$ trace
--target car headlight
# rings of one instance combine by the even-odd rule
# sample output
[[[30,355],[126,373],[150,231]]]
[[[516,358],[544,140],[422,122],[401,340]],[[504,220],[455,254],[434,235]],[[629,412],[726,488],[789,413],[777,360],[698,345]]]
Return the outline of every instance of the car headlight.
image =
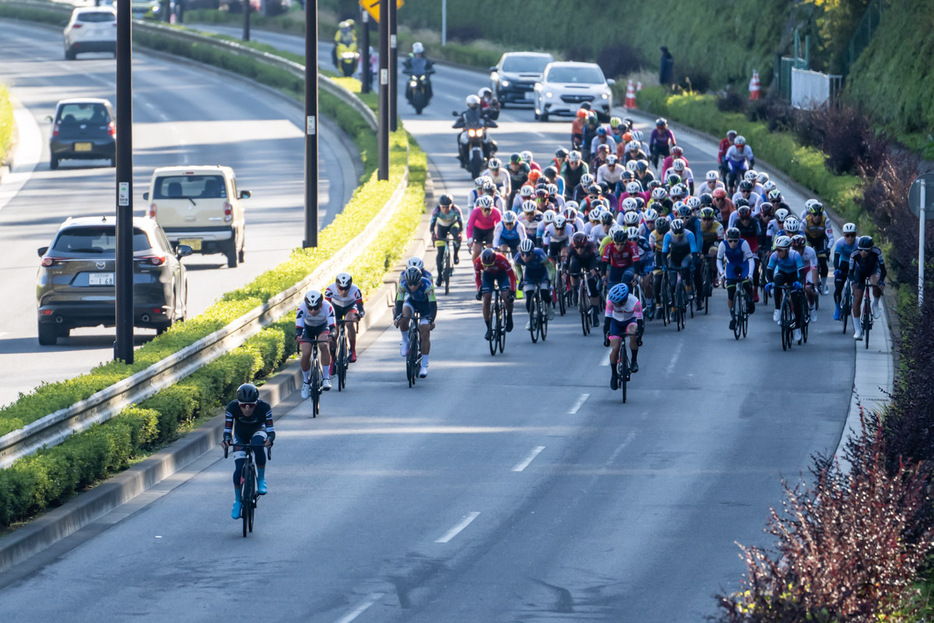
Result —
[[[601,98],[605,100],[609,98],[609,94],[605,92],[601,94]]]
[[[545,94],[546,98],[552,98],[553,96],[552,92],[546,92]]]
[[[507,80],[503,79],[502,81],[501,79],[501,86],[504,87],[508,87],[510,84],[511,83]]]

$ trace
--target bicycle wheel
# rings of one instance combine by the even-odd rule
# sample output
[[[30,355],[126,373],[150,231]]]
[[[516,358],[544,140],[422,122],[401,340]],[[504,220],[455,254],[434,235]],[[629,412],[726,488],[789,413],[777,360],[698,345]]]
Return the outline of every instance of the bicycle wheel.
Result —
[[[418,330],[410,327],[409,334],[409,349],[406,356],[406,370],[409,387],[413,387],[416,381],[420,365],[420,351],[419,334]],[[413,319],[414,323],[418,319]]]
[[[556,295],[559,308],[559,313],[562,317],[566,314],[567,308],[566,304],[567,302],[565,294],[566,294],[566,288],[562,273],[559,273],[557,283]]]
[[[346,385],[346,378],[348,362],[346,334],[345,335],[344,330],[342,327],[339,338],[339,346],[337,356],[335,363],[335,370],[337,374],[338,386],[338,391],[341,391]]]
[[[740,292],[740,286],[738,286],[734,292],[733,317],[734,326],[733,333],[736,340],[740,339],[742,333],[743,317],[743,302],[745,294]]]
[[[313,418],[318,415],[320,406],[321,384],[322,373],[319,361],[316,356],[312,364],[310,384],[310,395],[313,405]]]
[[[491,337],[489,341],[489,347],[491,355],[495,357],[498,345],[498,333],[500,329],[500,303],[498,290],[494,290],[491,311]]]
[[[702,289],[703,303],[703,310],[705,315],[708,315],[709,309],[709,300],[712,294],[712,282],[710,277],[709,264],[709,260],[705,258],[703,265],[703,285]]]
[[[793,333],[794,317],[791,303],[788,299],[791,293],[785,293],[785,299],[782,303],[781,312],[781,322],[783,345],[783,350],[791,349],[793,338]]]
[[[619,357],[617,364],[617,369],[620,387],[622,395],[622,402],[626,404],[627,398],[627,388],[630,376],[628,354],[625,336],[621,342]]]
[[[543,299],[539,295],[539,305],[537,313],[538,315],[538,326],[539,336],[543,342],[546,340],[548,331],[548,324],[549,322],[547,313]]]
[[[581,318],[583,334],[586,336],[590,334],[591,330],[591,305],[586,286],[586,282],[584,277],[581,277],[581,282],[578,294],[578,306]]]
[[[540,297],[536,296],[532,301],[531,308],[528,313],[529,321],[529,330],[532,343],[537,343],[539,330],[538,321],[539,316],[538,311],[540,304]]]
[[[446,243],[443,248],[444,256],[444,261],[442,265],[444,266],[443,280],[444,284],[444,291],[445,295],[449,294],[450,286],[450,281],[453,270],[451,258],[450,245]]]
[[[663,324],[663,326],[667,326],[670,322],[670,307],[671,303],[670,298],[670,285],[666,274],[662,281],[661,292],[660,291],[659,296],[661,307],[661,313]]]
[[[743,297],[742,308],[742,335],[745,339],[747,337],[749,318],[748,300],[746,299],[744,293]]]
[[[241,485],[241,505],[242,535],[246,539],[248,532],[252,531],[250,526],[253,502],[254,486],[255,481],[252,462],[248,460],[244,465],[241,476],[242,480]]]
[[[871,304],[869,296],[866,296],[863,302],[862,317],[863,338],[865,343],[865,348],[869,349],[869,338],[872,327],[873,321],[871,310]],[[867,286],[867,292],[870,287]]]

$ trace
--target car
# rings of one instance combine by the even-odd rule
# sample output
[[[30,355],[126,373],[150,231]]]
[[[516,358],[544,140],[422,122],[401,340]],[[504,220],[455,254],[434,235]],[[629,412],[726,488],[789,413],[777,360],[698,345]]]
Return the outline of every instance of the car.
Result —
[[[161,19],[162,4],[161,0],[131,0],[131,14],[134,19]]]
[[[68,337],[71,330],[78,327],[115,326],[116,219],[112,216],[68,218],[60,227],[49,246],[37,249],[41,260],[37,278],[38,337],[40,345],[54,345],[60,337]],[[188,281],[181,258],[191,254],[191,248],[182,245],[174,252],[163,230],[152,219],[133,217],[133,317],[135,326],[154,328],[159,334],[187,316]]]
[[[606,79],[601,68],[596,63],[574,62],[552,62],[545,69],[542,80],[534,85],[534,110],[536,120],[547,121],[550,115],[574,116],[583,102],[589,102],[602,123],[609,121],[612,107],[612,93],[610,87],[615,81]]]
[[[66,60],[75,60],[78,54],[89,52],[107,52],[113,54],[116,58],[116,11],[111,7],[91,7],[75,8],[63,32],[64,56]]]
[[[238,190],[235,173],[231,167],[216,165],[200,165],[196,166],[168,166],[155,169],[152,176],[149,190],[143,194],[143,199],[149,202],[147,216],[160,224],[173,245],[189,245],[194,252],[203,254],[222,253],[227,256],[227,267],[234,268],[244,260],[245,230],[245,215],[242,200],[252,197],[249,190]]]
[[[502,55],[497,65],[490,68],[491,76],[491,90],[504,108],[507,103],[532,103],[533,91],[534,84],[542,79],[542,75],[545,67],[554,60],[553,56],[547,53],[527,52],[510,52]]]
[[[115,166],[115,148],[116,128],[112,105],[109,100],[96,98],[75,98],[58,101],[54,115],[46,118],[53,124],[50,137],[50,169],[54,170],[59,167],[59,162],[64,159],[101,159],[109,161],[109,166]]]

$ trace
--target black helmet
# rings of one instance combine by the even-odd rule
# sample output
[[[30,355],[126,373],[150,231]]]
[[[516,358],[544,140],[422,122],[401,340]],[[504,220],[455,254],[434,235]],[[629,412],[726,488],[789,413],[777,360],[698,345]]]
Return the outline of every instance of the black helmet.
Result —
[[[699,196],[701,206],[712,206],[713,198],[711,194],[707,193],[704,193]]]
[[[555,157],[558,158],[564,159],[568,157],[569,153],[567,149],[562,148],[558,148],[555,152]]]
[[[739,183],[739,190],[742,191],[750,191],[750,193],[753,189],[753,183],[747,180],[745,180]]]
[[[510,155],[510,162],[513,163],[521,163],[522,161],[521,155],[518,153],[514,153]]]
[[[557,168],[553,166],[547,166],[543,171],[544,176],[550,179],[556,177],[558,173]]]
[[[738,240],[740,237],[740,230],[735,227],[730,227],[726,233],[726,238],[729,240]]]
[[[622,228],[616,230],[613,234],[613,242],[619,244],[627,242],[628,238],[628,235],[626,230]]]
[[[237,400],[241,403],[256,403],[259,397],[258,390],[256,386],[251,383],[245,383],[240,385],[237,391]]]
[[[615,219],[612,213],[608,212],[603,212],[600,216],[601,220],[601,224],[606,225],[611,225],[615,223]]]
[[[448,206],[453,204],[453,200],[451,196],[447,194],[442,194],[439,198],[439,204],[444,206]]]
[[[858,240],[857,245],[858,250],[871,250],[874,246],[874,242],[872,236],[861,236]]]

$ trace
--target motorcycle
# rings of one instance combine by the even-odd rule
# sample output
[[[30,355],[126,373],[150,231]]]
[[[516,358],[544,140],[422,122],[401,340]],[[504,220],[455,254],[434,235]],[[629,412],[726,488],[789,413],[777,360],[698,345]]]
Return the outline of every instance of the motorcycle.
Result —
[[[421,114],[423,109],[428,105],[429,101],[428,79],[426,75],[422,74],[409,74],[408,88],[409,102],[414,108],[417,114]]]
[[[472,179],[476,179],[487,166],[489,160],[497,150],[497,143],[487,137],[487,128],[498,127],[495,121],[491,120],[480,114],[469,114],[475,111],[468,111],[464,114],[454,111],[453,115],[459,118],[453,127],[463,129],[458,138],[459,157],[463,168],[469,171]]]
[[[352,76],[355,72],[359,63],[360,55],[358,51],[356,41],[347,44],[343,42],[338,42],[335,46],[335,56],[337,60],[336,65],[340,72],[346,77]]]

